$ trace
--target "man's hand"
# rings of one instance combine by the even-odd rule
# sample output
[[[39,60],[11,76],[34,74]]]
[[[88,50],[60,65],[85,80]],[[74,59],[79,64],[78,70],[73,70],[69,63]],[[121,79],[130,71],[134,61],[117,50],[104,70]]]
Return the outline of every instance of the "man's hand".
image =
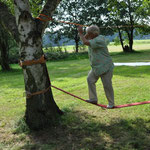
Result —
[[[79,26],[78,29],[79,34],[83,34],[83,30],[81,26]]]

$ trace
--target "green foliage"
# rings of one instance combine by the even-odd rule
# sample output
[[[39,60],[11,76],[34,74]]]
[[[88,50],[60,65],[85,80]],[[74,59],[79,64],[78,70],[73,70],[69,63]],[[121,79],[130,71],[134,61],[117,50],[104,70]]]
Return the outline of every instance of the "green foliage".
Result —
[[[117,45],[115,46],[120,45],[120,40],[118,36],[116,36],[114,40],[114,45]]]
[[[83,52],[87,51],[87,46],[85,45],[79,45],[79,52]],[[74,52],[76,52],[75,46],[74,48],[73,46]]]
[[[43,3],[44,5],[45,0],[29,0],[30,4],[30,6],[32,13],[33,17],[37,17],[40,13],[40,12],[43,7]]]
[[[143,0],[143,8],[146,8],[147,13],[148,17],[150,13],[150,1],[148,0]]]
[[[107,22],[111,25],[118,26],[131,26],[129,27],[113,29],[115,31],[120,30],[120,33],[127,34],[125,35],[121,35],[123,39],[127,44],[128,42],[130,47],[131,47],[133,43],[132,43],[134,35],[134,29],[135,29],[134,25],[146,25],[139,28],[136,28],[136,35],[141,34],[143,34],[147,32],[147,34],[150,33],[150,29],[147,25],[149,24],[150,19],[148,13],[147,15],[147,11],[150,6],[149,4],[144,1],[146,0],[127,0],[129,1],[108,0],[108,12],[106,16],[106,18]],[[145,6],[143,6],[143,3],[145,3]],[[120,41],[122,40],[121,38]]]
[[[67,51],[63,52],[62,49],[62,47],[56,47],[58,48],[50,47],[48,48],[47,48],[44,50],[45,54],[47,60],[57,60],[64,59],[68,57],[68,55]]]
[[[76,44],[76,52],[78,52],[78,48],[80,39],[78,35],[77,26],[63,23],[58,23],[57,20],[65,21],[68,22],[72,22],[77,24],[88,25],[94,24],[100,26],[104,25],[104,23],[102,17],[106,12],[106,8],[104,6],[106,3],[107,2],[103,0],[101,1],[94,0],[96,1],[86,0],[72,0],[68,1],[62,1],[59,6],[54,15],[53,16],[54,21],[49,25],[50,30],[53,31],[54,29],[54,33],[57,33],[57,38],[59,39],[63,37],[65,37],[69,39],[74,40]],[[108,28],[106,31],[105,29],[100,32],[103,34],[107,34]],[[109,30],[109,34],[111,33]],[[56,23],[55,21],[56,19]]]
[[[43,5],[45,2],[45,0],[29,0],[31,12],[32,12],[33,17],[37,17],[38,16],[40,12],[43,7]],[[14,13],[14,7],[13,0],[0,0],[1,1],[5,3],[8,7],[13,15]]]
[[[47,60],[53,61],[60,60],[60,61],[63,60],[72,60],[79,59],[88,58],[88,56],[87,52],[84,51],[84,48],[86,47],[82,47],[82,49],[80,46],[80,51],[81,51],[80,53],[72,52],[74,53],[69,53],[65,50],[66,51],[62,50],[62,47],[50,47],[45,49],[44,48],[44,52]]]
[[[117,46],[121,44],[120,40],[118,36],[116,36],[113,41],[114,41],[114,45]],[[126,38],[124,38],[123,43],[124,45],[129,43],[128,39]]]
[[[0,0],[0,1],[5,3],[8,7],[13,15],[14,13],[14,9],[13,0]]]
[[[46,57],[47,60],[50,61],[63,60],[67,60],[78,59],[87,58],[88,56],[86,50],[87,50],[85,46],[79,46],[80,53],[79,54],[73,53],[68,53],[66,49],[68,48],[66,47],[67,48],[59,47],[52,47],[44,48],[44,53]],[[9,54],[9,63],[12,64],[17,64],[19,61],[20,56],[19,55],[19,51],[17,47],[14,47],[10,49]]]

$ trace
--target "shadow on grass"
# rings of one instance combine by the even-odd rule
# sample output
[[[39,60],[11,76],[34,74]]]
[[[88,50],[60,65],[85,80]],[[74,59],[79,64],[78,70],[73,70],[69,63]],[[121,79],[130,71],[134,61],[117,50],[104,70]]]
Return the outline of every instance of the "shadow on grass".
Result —
[[[139,55],[144,54],[150,54],[150,50],[144,49],[142,50],[137,50],[139,51],[134,50],[133,52],[122,52],[124,51],[120,52],[110,52],[110,55],[113,56],[119,55],[126,56],[133,55],[137,55],[141,54]]]
[[[145,121],[145,120],[141,118],[137,118],[133,120],[126,120],[118,118],[113,119],[108,122],[102,122],[99,118],[95,119],[95,116],[79,111],[74,111],[68,109],[65,114],[61,119],[59,123],[54,127],[41,131],[37,132],[33,132],[29,134],[30,141],[28,141],[25,145],[20,148],[22,149],[51,150],[115,150],[120,150],[139,149],[144,150],[142,149],[148,150],[150,147],[150,134],[149,136],[150,131],[149,126],[150,128],[150,120]]]
[[[14,69],[9,69],[11,70],[7,71],[0,70],[0,74],[3,74],[1,75],[5,74],[9,75],[10,73],[10,75],[15,74],[22,73],[22,69],[17,68],[19,69],[15,68],[12,68]]]
[[[119,55],[119,56],[136,55],[141,53],[143,53],[143,51],[124,52],[122,51],[122,52],[110,52],[110,56],[116,56]],[[144,52],[145,52],[145,51]]]

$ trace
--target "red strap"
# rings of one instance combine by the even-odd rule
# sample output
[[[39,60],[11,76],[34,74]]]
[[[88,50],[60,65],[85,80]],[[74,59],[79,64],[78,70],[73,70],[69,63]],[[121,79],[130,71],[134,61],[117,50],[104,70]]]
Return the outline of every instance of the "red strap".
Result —
[[[115,106],[113,109],[118,108],[128,107],[133,106],[139,105],[148,104],[150,103],[150,101],[143,101],[145,102],[140,102],[128,104],[120,105]],[[65,93],[79,99],[88,103],[90,102],[88,102],[84,99],[70,93],[59,88],[52,85],[50,86]],[[107,108],[107,106],[102,104],[97,104],[89,103],[91,104],[99,106],[105,108]]]
[[[61,23],[70,24],[78,26],[86,27],[90,27],[87,25],[83,25],[71,22],[62,21],[58,20],[54,20],[50,17],[44,14],[39,14],[39,17],[36,18],[38,19],[45,22],[50,21],[55,21]],[[142,27],[147,27],[145,26],[150,27],[146,25],[122,25],[118,26],[110,26],[104,27],[106,26],[100,27],[98,28],[120,28],[133,27],[137,28]]]
[[[129,104],[119,105],[114,107],[114,108],[118,108],[127,107],[139,105],[148,104],[150,103],[150,101],[146,101],[142,102],[138,102]]]
[[[46,15],[42,14],[40,14],[39,17],[36,18],[38,19],[45,22],[54,20]],[[42,16],[42,17],[41,18],[41,16]],[[44,19],[43,20],[43,18],[44,18]]]
[[[40,14],[40,16],[36,18],[38,19],[45,22],[50,21],[56,21],[44,14]],[[68,24],[79,26],[85,27],[89,27],[90,26],[78,24],[76,23],[63,21],[57,20],[56,22]],[[41,16],[42,16],[42,17],[41,18]],[[45,19],[44,20],[44,18],[45,18]]]
[[[40,58],[36,60],[32,60],[20,61],[19,65],[22,67],[25,66],[29,66],[35,64],[41,64],[46,62],[44,55],[42,55],[41,58]]]

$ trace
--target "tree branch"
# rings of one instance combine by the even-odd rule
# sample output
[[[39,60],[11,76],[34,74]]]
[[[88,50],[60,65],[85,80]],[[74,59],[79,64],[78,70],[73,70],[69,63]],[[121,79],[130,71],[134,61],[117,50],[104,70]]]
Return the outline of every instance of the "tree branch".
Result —
[[[20,15],[22,15],[21,18],[28,18],[29,20],[29,16],[32,20],[31,12],[30,9],[29,0],[24,0],[26,1],[22,0],[14,0],[14,4],[15,14],[17,25],[18,25],[20,20],[18,19],[20,19]]]
[[[0,20],[12,35],[18,44],[19,42],[19,33],[17,27],[15,18],[11,13],[7,6],[7,5],[2,2],[0,2]]]
[[[41,14],[44,14],[51,18],[56,8],[61,1],[62,0],[47,0],[46,4],[44,6],[42,12],[41,10]],[[42,31],[41,32],[43,33],[48,24],[48,22],[42,22],[40,25],[40,27]],[[41,15],[40,17],[42,17]],[[43,19],[45,19],[44,17]]]

